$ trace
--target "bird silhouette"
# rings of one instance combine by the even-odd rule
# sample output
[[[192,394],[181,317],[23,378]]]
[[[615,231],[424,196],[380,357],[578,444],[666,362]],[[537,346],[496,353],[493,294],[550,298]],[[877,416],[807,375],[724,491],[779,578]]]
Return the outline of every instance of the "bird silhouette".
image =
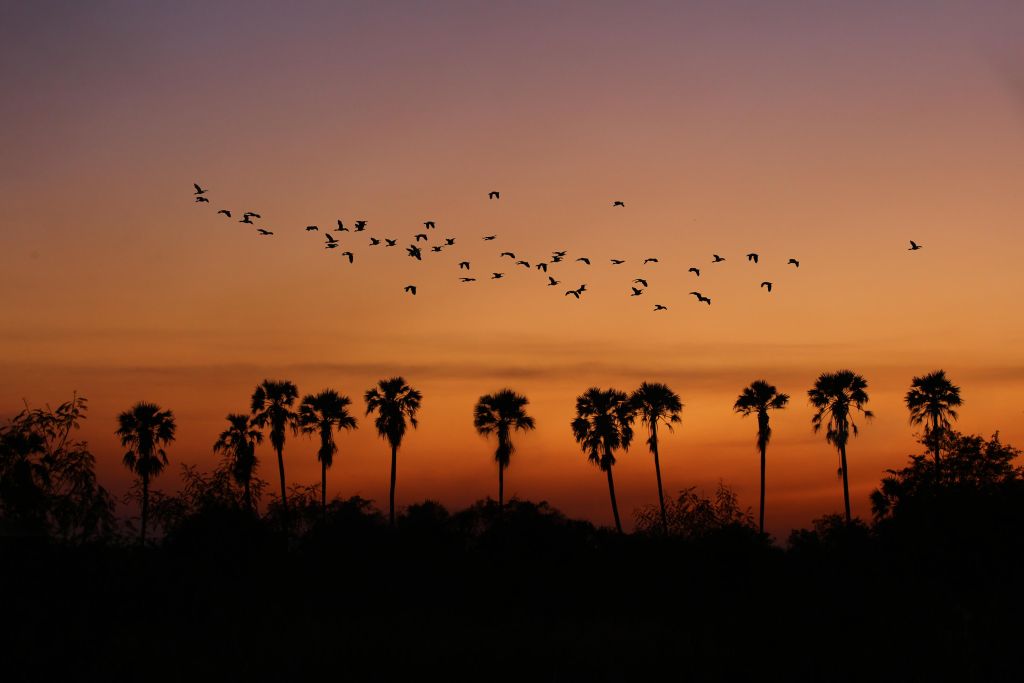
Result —
[[[548,280],[549,280],[548,286],[556,286],[561,283],[560,282],[560,281],[555,280],[552,276],[548,276]]]
[[[393,247],[397,245],[397,239],[390,239],[386,238],[384,239],[385,243],[385,247]]]
[[[576,262],[582,262],[586,264],[586,265],[590,265],[591,263],[590,259],[585,257],[581,257],[576,259]]]
[[[461,261],[463,262],[459,262],[458,267],[461,269],[470,269],[470,262],[468,261]]]
[[[746,257],[748,261],[753,261],[755,264],[758,263],[759,257],[757,253],[747,253]]]
[[[643,290],[635,287],[631,287],[632,293],[630,296],[639,296],[643,294]]]
[[[578,291],[582,292],[586,291],[586,289],[587,285],[584,283],[579,286]]]
[[[490,235],[488,236],[483,237],[484,242],[485,241],[491,241],[496,239],[497,235]]]
[[[432,246],[431,249],[432,252],[437,253],[441,252],[443,248],[442,246]]]
[[[331,243],[332,244],[337,243],[338,240],[332,236],[328,233],[327,232],[324,236],[326,240],[327,243]]]
[[[319,230],[318,226],[314,225],[310,225],[305,228],[306,231],[317,231]]]
[[[426,229],[435,229],[436,226],[434,221],[426,221],[422,224],[424,225]]]
[[[231,211],[222,209],[217,212],[218,214],[222,214],[229,218],[231,218]]]
[[[610,259],[611,264],[614,265],[620,265],[626,262],[624,260],[614,259]]]
[[[417,242],[421,240],[421,239],[425,241],[428,240],[428,236],[426,234],[420,233],[421,234],[416,234],[414,237]]]
[[[648,258],[643,261],[643,265],[645,265],[649,263],[657,263],[660,261],[656,258]]]
[[[350,251],[346,251],[341,254],[343,257],[347,257],[350,264],[353,263],[354,258],[354,254]]]
[[[712,261],[716,263],[719,262],[726,260],[726,259],[722,257],[717,254],[713,254],[714,261]]]
[[[455,243],[455,238],[445,238],[445,245],[448,246],[453,246]]]
[[[354,225],[354,230],[357,232],[366,230],[367,221],[363,220],[357,220]]]
[[[333,249],[338,247],[339,245],[336,243],[328,243],[326,244],[325,245],[325,249]]]
[[[530,263],[524,260],[520,260],[515,262],[515,265],[521,265],[527,268],[528,270],[531,266]]]
[[[422,254],[420,248],[414,245],[410,245],[407,249],[408,255],[418,260],[422,260]]]
[[[417,287],[414,285],[407,285],[404,287],[404,291],[410,293],[414,296],[416,295],[417,291]]]
[[[490,191],[488,194],[488,198],[491,199],[499,199],[500,197],[500,192],[498,191]]]
[[[248,214],[244,214],[242,219],[238,221],[247,224],[253,224],[253,223],[250,219],[250,215]]]
[[[546,273],[547,271],[547,265],[549,264],[541,262],[536,265],[536,269],[540,270]]]
[[[494,272],[492,275],[491,279],[499,279],[503,278],[504,274],[505,273]]]
[[[690,267],[687,272],[693,272],[698,277],[700,276],[700,272],[699,268],[694,267]]]
[[[207,190],[201,187],[198,183],[194,183],[195,193],[193,194],[197,195],[201,195],[207,192]]]
[[[563,256],[557,255],[557,254],[552,256],[551,262],[554,263],[558,263],[562,261],[563,260]]]
[[[254,212],[244,212],[243,215],[245,217],[252,217],[260,219],[263,217],[259,214]]]
[[[623,201],[614,201],[613,203],[613,207],[625,207],[625,205]]]
[[[572,295],[577,299],[581,299],[580,298],[582,291],[577,289],[578,290],[569,290],[565,292],[565,296]]]
[[[667,310],[669,309],[665,306],[660,304],[656,304],[654,310],[655,311],[663,310]]]
[[[643,287],[648,287],[648,281],[642,278],[637,278],[632,281],[636,283],[642,284]]]
[[[910,246],[908,250],[916,250],[921,249],[923,245],[918,244],[912,240],[910,242]]]
[[[769,293],[773,290],[772,289],[773,283],[768,281],[763,281],[760,286],[762,287],[766,287]]]
[[[258,228],[257,230],[260,235],[264,235],[265,236],[269,235],[273,235],[274,233],[268,230],[262,229],[263,228]]]
[[[380,244],[382,242],[377,238],[371,237],[370,240],[370,245],[368,246],[376,246]]]
[[[196,196],[195,199],[195,203],[209,203],[209,199],[203,196]]]
[[[460,278],[459,278],[461,282],[466,283],[471,282],[475,282],[476,280],[475,278],[467,277],[462,277]]]
[[[514,259],[516,258],[514,253],[512,252],[504,252],[500,253],[499,257],[506,257],[506,256],[511,258]]]
[[[344,227],[344,226],[343,222],[339,219],[337,221],[337,227],[334,231],[348,231],[348,228]]]
[[[799,268],[800,264],[800,263],[797,259],[791,258],[787,261],[787,265],[792,264]]]

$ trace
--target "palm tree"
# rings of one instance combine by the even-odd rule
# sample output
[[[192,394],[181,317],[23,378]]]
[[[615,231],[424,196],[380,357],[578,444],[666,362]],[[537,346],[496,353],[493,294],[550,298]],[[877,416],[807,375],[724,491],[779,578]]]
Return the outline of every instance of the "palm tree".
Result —
[[[255,447],[263,441],[263,433],[253,427],[246,414],[229,414],[225,417],[230,425],[219,436],[213,447],[214,453],[222,453],[228,458],[231,475],[235,482],[243,487],[245,504],[247,509],[254,513],[255,507],[251,492],[251,482],[257,466]]]
[[[851,407],[862,412],[866,419],[873,418],[873,413],[863,407],[870,400],[866,392],[867,382],[863,377],[850,370],[841,370],[833,373],[823,373],[817,379],[813,388],[808,391],[810,404],[818,410],[812,418],[812,423],[815,433],[821,429],[822,424],[826,424],[826,440],[837,448],[839,453],[843,487],[846,523],[850,523],[851,519],[846,448],[850,435],[856,436],[859,428],[851,418]]]
[[[137,403],[129,410],[119,414],[116,435],[120,437],[121,446],[128,449],[123,458],[123,462],[126,467],[141,478],[143,491],[141,517],[140,543],[145,544],[148,515],[150,477],[158,476],[169,462],[164,448],[175,439],[176,424],[173,414],[170,410],[161,410],[156,404],[142,401]]]
[[[509,466],[511,456],[515,450],[511,438],[511,432],[517,430],[525,432],[535,428],[534,418],[526,414],[525,407],[528,403],[528,399],[510,389],[504,389],[492,394],[481,396],[474,409],[474,425],[478,433],[486,437],[493,433],[497,435],[497,447],[495,453],[495,458],[498,464],[499,494],[499,512],[503,512],[503,473]]]
[[[602,390],[593,386],[576,399],[576,416],[570,424],[575,438],[590,461],[606,472],[612,508],[617,531],[623,533],[617,506],[612,473],[612,468],[615,463],[614,451],[619,448],[628,449],[633,436],[632,423],[636,410],[625,393],[614,389]]]
[[[771,436],[771,430],[768,410],[779,410],[785,408],[790,398],[787,394],[778,392],[776,387],[763,380],[756,380],[743,390],[735,402],[733,410],[745,417],[756,413],[758,418],[757,447],[760,453],[760,487],[759,532],[764,533],[765,488],[766,472],[766,448]]]
[[[416,413],[421,406],[422,396],[420,392],[408,386],[401,376],[379,381],[377,386],[365,391],[364,398],[367,406],[366,415],[376,412],[375,425],[380,437],[386,439],[391,447],[391,463],[389,509],[389,520],[392,527],[395,523],[395,508],[394,503],[396,479],[397,451],[404,437],[407,427],[407,421],[413,428],[417,427]]]
[[[297,413],[291,408],[298,397],[298,389],[292,381],[264,379],[255,389],[251,399],[252,424],[262,429],[270,425],[270,441],[277,454],[279,469],[282,511],[286,520],[288,514],[283,449],[285,441],[285,431],[287,427],[296,428]]]
[[[936,474],[939,475],[941,436],[959,416],[955,409],[961,405],[960,388],[952,383],[946,376],[943,369],[922,376],[913,378],[911,388],[906,394],[905,401],[910,413],[910,425],[925,425],[925,440],[932,444],[935,462]]]
[[[647,443],[654,459],[663,532],[667,535],[668,527],[660,467],[657,428],[659,423],[663,423],[672,432],[672,425],[682,422],[679,413],[683,407],[680,397],[665,384],[643,382],[638,389],[633,392],[629,399],[641,418],[642,423],[648,427],[649,435]]]
[[[343,429],[352,430],[357,428],[357,420],[347,412],[351,401],[348,396],[342,395],[332,389],[325,389],[318,394],[305,396],[300,404],[298,423],[303,433],[310,434],[319,433],[321,445],[316,455],[321,464],[322,511],[326,516],[326,471],[333,463],[333,456],[338,451],[334,439],[334,429]]]

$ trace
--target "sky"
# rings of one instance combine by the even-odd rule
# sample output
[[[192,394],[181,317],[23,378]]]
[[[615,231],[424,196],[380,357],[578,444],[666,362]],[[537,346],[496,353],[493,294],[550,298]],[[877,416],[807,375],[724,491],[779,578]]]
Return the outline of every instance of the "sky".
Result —
[[[605,478],[582,454],[569,431],[576,396],[592,386],[630,391],[644,381],[667,382],[683,399],[682,425],[663,437],[661,462],[667,493],[727,483],[752,510],[757,508],[756,420],[733,414],[732,403],[745,385],[762,377],[793,397],[789,408],[774,415],[768,462],[766,528],[779,537],[843,506],[836,454],[811,427],[806,392],[820,372],[850,368],[866,377],[874,417],[849,447],[853,512],[870,516],[869,494],[885,471],[919,450],[902,401],[912,377],[942,368],[963,390],[960,430],[1024,443],[1024,323],[1020,318],[1024,151],[1024,7],[1014,2],[624,2],[496,3],[44,2],[0,2],[0,418],[79,393],[89,398],[90,414],[80,433],[97,455],[100,481],[120,495],[130,483],[114,433],[117,413],[144,399],[173,410],[179,426],[170,461],[214,467],[211,447],[228,413],[246,411],[253,388],[264,378],[290,378],[304,395],[330,386],[353,398],[361,428],[341,437],[327,492],[387,502],[389,452],[363,414],[362,394],[382,378],[401,375],[424,395],[419,428],[409,433],[398,458],[398,505],[431,498],[456,508],[497,492],[493,445],[472,430],[472,408],[479,397],[507,386],[527,396],[538,429],[518,438],[505,495],[547,501],[571,515],[612,523]],[[652,458],[640,437],[614,468],[622,516],[657,501]],[[290,483],[318,482],[315,440],[290,436],[284,452]],[[429,243],[453,236],[457,245],[417,262],[403,252],[427,219],[437,222]],[[323,248],[323,231],[338,221],[368,220],[367,233],[340,235],[356,262]],[[560,286],[497,255],[507,250],[534,264],[566,249],[567,260],[550,268]],[[258,211],[272,238],[236,221],[245,210]],[[262,447],[262,475],[276,486],[273,453]],[[366,234],[399,239],[397,248],[367,247]],[[460,260],[470,260],[475,283],[458,283]],[[179,480],[174,466],[155,485],[171,492]],[[209,205],[193,203],[193,181],[208,189]],[[640,297],[627,296],[637,276],[651,284]],[[563,292],[584,283],[588,290],[579,301]],[[696,289],[714,300],[708,307],[686,293]]]

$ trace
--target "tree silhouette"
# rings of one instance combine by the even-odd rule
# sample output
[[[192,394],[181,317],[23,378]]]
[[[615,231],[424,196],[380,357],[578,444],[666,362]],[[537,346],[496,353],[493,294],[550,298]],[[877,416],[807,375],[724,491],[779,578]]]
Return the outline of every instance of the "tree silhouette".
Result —
[[[393,527],[395,523],[395,508],[394,504],[396,479],[397,451],[401,444],[407,429],[407,421],[413,428],[417,428],[416,414],[421,405],[422,397],[420,392],[408,386],[403,378],[399,376],[384,380],[380,380],[377,386],[366,391],[363,398],[367,405],[366,416],[376,411],[375,426],[380,437],[386,439],[391,447],[391,463],[389,505],[389,524]]]
[[[129,410],[119,414],[116,435],[120,437],[121,446],[128,449],[123,458],[124,465],[131,471],[140,477],[142,485],[142,498],[140,543],[145,544],[149,506],[149,480],[162,472],[168,461],[164,447],[175,439],[176,424],[173,414],[170,410],[161,410],[156,404],[142,401],[137,403]]]
[[[612,468],[616,461],[614,451],[619,448],[628,449],[633,436],[632,423],[636,410],[625,393],[614,389],[602,390],[593,386],[576,398],[576,416],[570,424],[575,438],[590,461],[606,473],[613,514],[617,531],[623,533],[615,495]]]
[[[946,376],[942,369],[920,377],[914,376],[911,386],[904,399],[910,414],[910,425],[924,424],[926,441],[932,448],[936,473],[940,474],[940,447],[943,434],[950,428],[951,422],[959,418],[955,408],[961,406],[960,388],[952,383]]]
[[[492,434],[497,434],[497,447],[494,455],[498,465],[499,485],[499,513],[504,510],[503,481],[503,472],[509,467],[511,454],[515,451],[511,436],[512,431],[517,430],[525,432],[535,428],[534,418],[526,414],[525,407],[528,403],[528,399],[510,389],[503,389],[495,393],[481,396],[474,409],[474,425],[478,433],[486,437]]]
[[[213,447],[214,453],[223,453],[228,461],[228,468],[234,481],[243,487],[246,508],[252,512],[256,512],[251,490],[252,479],[257,466],[255,447],[263,441],[263,433],[254,428],[246,414],[229,414],[225,417],[230,425],[219,436]]]
[[[835,446],[839,452],[844,496],[845,518],[848,524],[851,519],[846,448],[850,435],[856,436],[859,432],[857,424],[851,419],[851,408],[860,411],[868,419],[873,418],[873,413],[863,407],[870,400],[866,392],[867,382],[863,377],[850,370],[842,370],[832,373],[823,373],[817,379],[813,388],[808,391],[809,403],[818,410],[812,418],[812,424],[816,434],[826,424],[826,441]]]
[[[351,401],[348,396],[342,395],[332,389],[325,389],[318,394],[305,396],[300,404],[298,423],[303,433],[310,434],[319,434],[321,444],[316,456],[321,464],[321,495],[322,513],[326,515],[327,504],[326,485],[327,469],[333,465],[333,457],[337,450],[334,438],[334,431],[343,429],[352,430],[357,428],[357,420],[347,411]]]
[[[265,380],[255,388],[251,401],[252,424],[262,429],[270,425],[270,441],[277,454],[281,492],[282,513],[287,524],[288,509],[283,451],[286,427],[296,430],[297,413],[291,408],[298,397],[298,390],[295,384],[286,380]]]
[[[738,397],[734,405],[734,411],[745,417],[756,413],[758,418],[757,448],[760,454],[760,494],[759,517],[759,532],[764,534],[765,487],[766,475],[766,448],[771,436],[771,430],[768,410],[784,409],[790,399],[788,395],[777,391],[776,387],[763,380],[756,380],[746,387]]]
[[[661,476],[657,427],[659,423],[664,423],[669,431],[673,431],[672,425],[681,422],[679,414],[683,407],[680,397],[665,384],[643,382],[638,389],[633,392],[629,399],[644,424],[648,427],[649,435],[647,442],[654,459],[663,533],[668,534],[668,523]]]

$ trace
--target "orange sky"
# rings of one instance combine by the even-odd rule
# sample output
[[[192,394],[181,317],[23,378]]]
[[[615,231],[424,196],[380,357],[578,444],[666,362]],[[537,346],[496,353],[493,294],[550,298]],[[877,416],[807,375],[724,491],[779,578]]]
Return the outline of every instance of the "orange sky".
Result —
[[[539,428],[521,440],[505,484],[508,494],[547,500],[571,514],[610,523],[606,483],[575,446],[569,428],[576,395],[592,385],[630,390],[644,380],[668,382],[685,402],[682,426],[663,443],[666,491],[724,480],[757,507],[756,421],[733,415],[730,405],[744,385],[762,376],[794,396],[791,408],[775,416],[769,459],[767,526],[778,535],[843,506],[834,453],[811,428],[805,392],[819,372],[849,367],[866,376],[876,417],[849,448],[854,513],[869,515],[867,495],[883,472],[916,449],[901,399],[912,376],[943,367],[963,389],[962,429],[1023,443],[1024,326],[1019,315],[1024,122],[1024,57],[1017,46],[1024,10],[1012,3],[909,3],[827,12],[804,3],[762,3],[532,4],[487,9],[469,3],[275,6],[250,3],[167,7],[36,5],[0,9],[2,156],[0,175],[0,416],[13,414],[22,401],[58,403],[76,389],[91,400],[84,433],[100,460],[100,476],[116,492],[128,485],[113,435],[115,414],[143,398],[174,410],[180,429],[171,460],[212,466],[211,445],[227,412],[243,410],[255,384],[264,377],[292,378],[304,393],[332,387],[357,398],[379,378],[401,373],[425,394],[421,421],[399,455],[398,502],[432,497],[456,507],[496,492],[492,448],[472,431],[472,407],[479,395],[508,386],[528,396]],[[387,501],[387,452],[364,418],[360,432],[341,436],[329,492]],[[457,247],[419,262],[346,234],[357,258],[350,267],[303,226],[368,219],[370,233],[409,242],[427,219]],[[651,460],[641,440],[615,467],[622,511],[656,500]],[[285,447],[290,480],[311,483],[318,478],[314,441],[296,437]],[[570,260],[551,269],[567,287],[545,288],[544,277],[496,258],[506,248],[533,262],[565,248]],[[259,211],[272,239],[214,214],[220,208]],[[455,263],[465,258],[482,281],[462,286]],[[210,188],[211,207],[191,203],[193,181]],[[630,299],[628,285],[640,275],[652,284],[643,296]],[[578,302],[562,293],[584,281],[590,291]],[[710,309],[685,294],[695,288],[714,298]],[[484,279],[493,269],[509,273],[500,283]],[[742,260],[748,250],[762,254],[759,266]],[[909,238],[926,248],[906,252]],[[159,485],[174,488],[174,471]]]

